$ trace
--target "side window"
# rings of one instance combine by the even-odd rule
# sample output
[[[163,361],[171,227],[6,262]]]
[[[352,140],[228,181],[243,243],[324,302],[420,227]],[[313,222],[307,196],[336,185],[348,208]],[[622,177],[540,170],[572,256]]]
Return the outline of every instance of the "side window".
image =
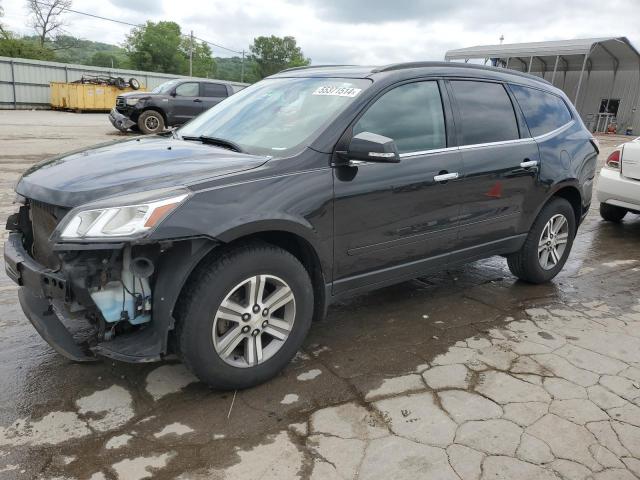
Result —
[[[460,115],[460,130],[462,134],[461,145],[470,145],[519,139],[519,132],[515,113],[509,96],[502,84],[496,83],[473,81],[452,81],[451,84]]]
[[[202,96],[207,97],[227,97],[228,95],[227,89],[226,85],[213,83],[202,82],[203,92]]]
[[[183,83],[176,87],[175,91],[177,96],[195,97],[199,96],[199,83],[195,82],[189,82],[187,83]]]
[[[567,106],[561,98],[555,95],[535,89],[516,85],[510,85],[514,95],[524,114],[528,127],[533,137],[538,136],[554,130],[568,123],[572,118]]]
[[[438,84],[434,81],[425,81],[406,84],[395,88],[386,93],[371,106],[358,121],[354,127],[354,135],[365,131],[385,136],[394,140],[398,148],[399,153],[415,152],[446,147],[445,123],[442,104]]]

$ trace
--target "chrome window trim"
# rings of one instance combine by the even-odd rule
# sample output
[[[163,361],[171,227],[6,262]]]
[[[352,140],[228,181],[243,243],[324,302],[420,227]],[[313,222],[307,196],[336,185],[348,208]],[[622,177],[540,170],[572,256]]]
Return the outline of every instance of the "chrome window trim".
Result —
[[[461,150],[465,150],[477,148],[482,148],[486,147],[499,146],[512,144],[527,143],[535,140],[531,137],[522,138],[502,141],[491,142],[476,144],[465,145],[457,147]]]
[[[467,145],[441,148],[411,152],[407,152],[399,154],[400,158],[407,158],[442,153],[450,151],[462,150],[514,144],[545,140],[554,136],[571,127],[577,121],[573,118],[571,121],[554,130],[538,136],[501,141]]]
[[[535,137],[533,137],[534,140],[539,141],[545,140],[554,136],[569,128],[576,123],[576,119],[572,119],[571,121],[551,131]]]
[[[416,156],[420,156],[441,153],[450,151],[454,151],[459,149],[459,147],[446,147],[421,151],[407,152],[399,154],[400,158],[408,158]]]
[[[468,145],[451,147],[441,148],[436,149],[412,152],[401,153],[399,158],[408,158],[416,156],[421,156],[446,152],[451,151],[455,151],[492,146],[497,146],[520,143],[530,142],[534,140],[531,136],[527,138],[515,139],[511,140]]]

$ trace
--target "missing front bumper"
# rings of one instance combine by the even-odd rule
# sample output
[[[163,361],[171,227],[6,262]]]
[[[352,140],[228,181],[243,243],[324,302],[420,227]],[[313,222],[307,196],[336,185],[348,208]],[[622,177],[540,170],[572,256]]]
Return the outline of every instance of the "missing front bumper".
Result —
[[[40,335],[55,351],[69,359],[74,361],[81,362],[96,361],[97,359],[90,351],[89,349],[76,342],[73,336],[62,322],[54,310],[48,299],[38,297],[31,292],[25,287],[21,287],[18,296],[22,308],[26,316]]]
[[[53,302],[64,302],[68,293],[66,280],[63,276],[40,265],[28,255],[22,244],[22,234],[13,231],[9,236],[4,246],[5,269],[8,276],[21,287],[18,295],[21,306],[26,316],[40,335],[60,354],[72,360],[80,362],[93,361],[97,358],[86,347],[77,341],[63,323],[53,307]]]

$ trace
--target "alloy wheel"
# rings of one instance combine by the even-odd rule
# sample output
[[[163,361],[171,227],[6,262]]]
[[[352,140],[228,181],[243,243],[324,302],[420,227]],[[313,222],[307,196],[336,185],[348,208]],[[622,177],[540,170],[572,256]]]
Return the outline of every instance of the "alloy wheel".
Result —
[[[153,131],[157,129],[159,125],[159,123],[158,119],[152,116],[150,116],[145,119],[144,118],[145,125],[148,130]]]
[[[556,214],[547,222],[543,230],[539,241],[538,250],[538,254],[540,266],[546,270],[552,270],[561,260],[565,252],[569,236],[569,224],[567,218],[561,214]]]
[[[296,306],[294,293],[285,281],[273,275],[257,275],[246,279],[234,287],[226,296],[215,314],[212,335],[215,351],[225,363],[237,367],[244,368],[253,367],[266,361],[278,352],[286,341],[293,327]]]

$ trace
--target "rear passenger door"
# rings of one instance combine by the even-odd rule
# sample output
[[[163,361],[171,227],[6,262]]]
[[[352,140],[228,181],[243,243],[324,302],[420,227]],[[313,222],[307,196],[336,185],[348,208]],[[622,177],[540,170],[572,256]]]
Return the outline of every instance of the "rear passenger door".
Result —
[[[207,110],[220,102],[229,96],[228,87],[224,84],[215,83],[207,82],[201,82],[201,98],[203,102],[203,110]]]
[[[465,261],[486,255],[492,249],[501,250],[508,238],[523,233],[523,212],[528,212],[535,208],[538,183],[538,172],[539,156],[537,145],[530,136],[521,113],[514,103],[506,86],[499,82],[468,80],[452,80],[447,84],[453,99],[458,139],[463,165],[463,176],[460,200],[461,204],[459,237],[456,250],[464,249],[453,260]]]

